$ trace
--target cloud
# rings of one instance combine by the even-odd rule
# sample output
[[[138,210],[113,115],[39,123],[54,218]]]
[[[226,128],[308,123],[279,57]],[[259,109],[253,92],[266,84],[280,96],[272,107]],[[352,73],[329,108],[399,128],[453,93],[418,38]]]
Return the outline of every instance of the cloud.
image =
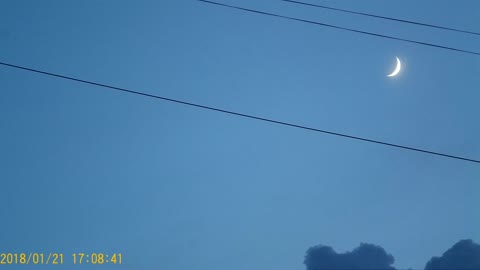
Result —
[[[449,249],[440,257],[432,257],[425,267],[425,270],[435,270],[440,269],[444,270],[449,269],[453,269],[457,270],[464,269],[480,269],[480,245],[476,244],[471,240],[461,240]]]
[[[394,270],[395,268],[391,266],[394,262],[394,257],[386,252],[382,247],[371,244],[361,243],[359,247],[350,252],[342,253],[337,253],[330,247],[321,245],[312,247],[307,250],[304,262],[307,270],[323,270],[327,269],[331,270],[335,269],[350,270],[371,269]]]

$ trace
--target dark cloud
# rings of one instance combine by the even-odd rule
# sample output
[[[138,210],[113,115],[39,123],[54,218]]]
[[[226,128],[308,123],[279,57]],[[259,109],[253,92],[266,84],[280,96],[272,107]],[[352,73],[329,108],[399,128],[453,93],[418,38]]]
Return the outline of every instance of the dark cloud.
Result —
[[[476,244],[471,240],[461,240],[449,249],[440,257],[433,257],[426,265],[425,270],[445,270],[449,269],[462,270],[466,269],[471,270],[471,269],[480,270],[480,245]]]
[[[337,253],[330,247],[321,245],[309,248],[306,254],[304,263],[306,266],[307,270],[311,270],[340,269],[344,270],[348,269],[352,270],[377,269],[391,270],[395,269],[392,265],[394,262],[394,257],[386,252],[382,247],[371,244],[362,243],[359,247],[350,252],[342,253]]]

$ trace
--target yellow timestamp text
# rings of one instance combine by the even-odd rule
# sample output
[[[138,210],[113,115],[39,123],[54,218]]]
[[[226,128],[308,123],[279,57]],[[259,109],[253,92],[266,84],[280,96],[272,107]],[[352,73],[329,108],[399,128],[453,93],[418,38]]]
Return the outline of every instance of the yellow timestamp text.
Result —
[[[49,253],[23,252],[21,253],[0,253],[0,265],[12,265],[16,264],[25,265],[31,264],[36,265],[47,265],[70,264],[70,263],[77,264],[94,264],[98,265],[109,264],[123,264],[123,253],[73,253],[70,258],[62,253]]]
[[[0,265],[24,264],[35,264],[33,265],[42,264],[48,265],[50,264],[54,265],[59,264],[64,264],[64,254],[60,253],[37,253],[31,252],[29,253],[0,253]]]
[[[111,254],[101,253],[74,253],[72,254],[73,260],[73,264],[122,264],[123,262],[123,257],[122,253],[115,253]]]

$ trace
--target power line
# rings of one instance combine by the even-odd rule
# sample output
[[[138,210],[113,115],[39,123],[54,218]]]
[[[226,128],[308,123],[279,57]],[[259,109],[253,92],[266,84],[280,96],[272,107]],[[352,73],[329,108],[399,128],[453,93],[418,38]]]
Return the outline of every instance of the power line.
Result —
[[[434,28],[451,31],[469,34],[474,35],[480,35],[480,33],[476,32],[447,27],[430,24],[401,19],[383,16],[366,13],[355,11],[337,8],[321,5],[291,0],[279,0],[282,1],[302,5],[331,10],[343,12],[347,13],[360,15],[377,18],[388,20],[417,25]]]
[[[438,156],[471,162],[480,164],[480,160],[473,159],[436,152],[422,149],[385,142],[341,133],[325,130],[315,128],[281,121],[232,111],[217,108],[174,99],[123,88],[77,78],[67,76],[35,69],[2,62],[0,64],[1,65],[8,67],[40,74],[63,79],[82,83],[118,91],[139,95],[162,100],[189,106],[232,115],[271,123],[306,130],[342,137],[360,141],[362,141],[407,150],[419,152]]]
[[[254,13],[285,19],[317,25],[336,29],[341,30],[363,34],[373,36],[389,39],[395,40],[427,46],[448,50],[471,54],[480,56],[480,52],[471,51],[467,50],[450,47],[423,42],[412,40],[391,36],[369,32],[348,28],[314,21],[297,18],[267,12],[245,8],[226,4],[205,0],[194,0],[201,2],[221,6],[244,11]]]

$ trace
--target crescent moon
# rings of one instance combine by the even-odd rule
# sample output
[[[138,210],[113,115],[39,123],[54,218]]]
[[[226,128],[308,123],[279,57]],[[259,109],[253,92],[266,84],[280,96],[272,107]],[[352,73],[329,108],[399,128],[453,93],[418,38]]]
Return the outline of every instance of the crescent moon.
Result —
[[[391,77],[395,76],[400,72],[401,68],[401,62],[398,57],[396,57],[397,63],[395,70],[390,74],[386,76]]]

